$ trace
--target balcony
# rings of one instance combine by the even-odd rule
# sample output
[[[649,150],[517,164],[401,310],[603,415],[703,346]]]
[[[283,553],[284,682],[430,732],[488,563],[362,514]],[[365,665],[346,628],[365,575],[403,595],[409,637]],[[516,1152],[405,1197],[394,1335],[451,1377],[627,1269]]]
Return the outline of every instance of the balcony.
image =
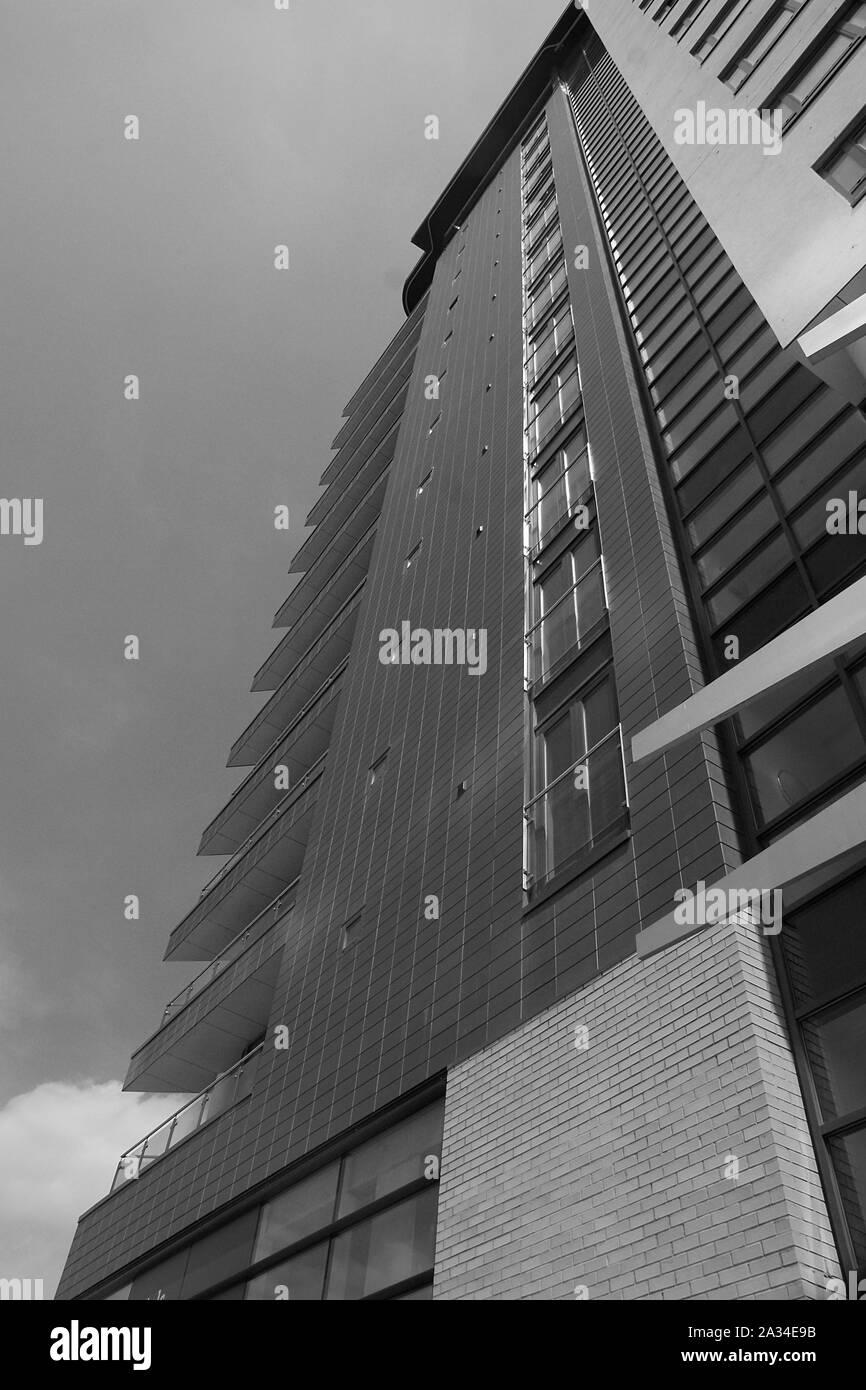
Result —
[[[251,1093],[256,1063],[264,1047],[263,1042],[215,1080],[202,1092],[121,1156],[111,1187],[112,1193],[130,1181],[138,1179],[146,1170],[190,1135],[217,1118]]]
[[[369,486],[369,479],[380,474],[383,460],[386,467],[394,455],[397,434],[407,398],[411,373],[409,369],[403,382],[391,400],[376,404],[368,432],[342,448],[331,464],[338,465],[325,492],[314,505],[307,518],[307,526],[319,525],[349,489]],[[367,483],[361,482],[366,475]]]
[[[368,573],[376,532],[375,522],[358,541],[345,535],[336,537],[333,544],[306,572],[296,585],[275,616],[273,627],[278,628],[293,627],[311,621],[317,624],[315,638],[364,579]],[[259,688],[259,681],[266,678],[267,661],[254,679],[253,690]]]
[[[560,460],[567,461],[567,454],[564,449],[533,481],[537,499],[534,505],[526,515],[527,558],[534,561],[544,548],[556,535],[567,519],[573,517],[580,506],[588,504],[593,494],[593,483],[591,475],[588,450],[584,447],[562,472]]]
[[[288,632],[268,658],[254,679],[253,691],[276,690],[306,653],[319,639],[331,624],[338,621],[343,610],[348,607],[362,590],[366,581],[366,577],[338,604],[321,603],[317,614],[318,620],[306,621],[298,624]]]
[[[563,663],[576,657],[591,641],[607,612],[602,561],[600,557],[568,592],[560,597],[526,635],[526,685],[529,690],[539,682],[545,680]]]
[[[215,960],[209,963],[166,1007],[160,1027],[132,1056],[123,1088],[127,1090],[157,1092],[195,1092],[234,1061],[243,1047],[266,1030],[285,942],[291,927],[296,885],[292,884],[230,943]]]
[[[307,845],[325,758],[306,777],[305,784],[291,791],[269,819],[205,887],[198,902],[171,934],[165,959],[206,960],[218,954],[298,877]]]
[[[584,753],[524,808],[525,848],[524,885],[527,893],[544,886],[555,875],[572,867],[579,867],[582,858],[609,835],[626,827],[627,807],[621,729],[617,727],[593,748]]]
[[[222,866],[202,888],[200,896],[204,897],[229,873],[233,870],[243,857],[269,828],[288,808],[307,787],[319,777],[324,769],[324,762],[327,755],[326,749],[295,786],[282,797],[277,804],[258,824],[231,856],[227,863]]]
[[[343,410],[344,422],[332,443],[332,449],[341,449],[343,445],[381,400],[389,395],[389,387],[406,365],[411,369],[423,326],[423,311],[406,318],[395,336],[380,356]],[[323,485],[330,481],[337,461],[335,457],[327,467],[321,479]]]
[[[297,719],[326,682],[347,659],[350,652],[363,592],[360,588],[285,678],[279,688],[251,722],[232,747],[228,762],[229,767],[256,765]]]
[[[344,666],[341,666],[298,717],[287,732],[268,750],[253,770],[236,789],[229,800],[203,833],[198,850],[199,855],[234,854],[256,831],[288,793],[275,787],[274,768],[287,768],[291,792],[297,789],[327,751],[330,743]]]
[[[360,540],[380,515],[387,486],[390,460],[389,456],[382,472],[373,482],[363,497],[356,497],[354,493],[344,495],[303,543],[293,560],[290,572],[307,571],[340,534],[344,534],[353,541]]]

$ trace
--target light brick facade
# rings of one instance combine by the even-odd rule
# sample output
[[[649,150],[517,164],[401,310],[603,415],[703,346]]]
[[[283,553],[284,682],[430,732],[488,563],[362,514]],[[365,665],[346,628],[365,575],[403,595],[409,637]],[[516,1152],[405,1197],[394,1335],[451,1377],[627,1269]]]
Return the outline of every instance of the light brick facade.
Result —
[[[715,926],[647,962],[631,959],[449,1072],[434,1297],[444,1299],[575,1300],[582,1285],[591,1299],[821,1299],[838,1263],[766,946],[749,927]],[[576,1047],[578,1027],[588,1029],[587,1050]]]

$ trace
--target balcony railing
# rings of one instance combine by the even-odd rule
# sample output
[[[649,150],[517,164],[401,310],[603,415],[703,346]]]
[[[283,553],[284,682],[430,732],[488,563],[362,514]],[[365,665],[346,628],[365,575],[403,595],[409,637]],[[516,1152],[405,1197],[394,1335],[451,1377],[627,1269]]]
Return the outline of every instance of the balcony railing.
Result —
[[[526,679],[528,687],[542,679],[569,653],[577,653],[585,642],[589,633],[604,616],[607,610],[602,562],[600,557],[568,592],[559,598],[526,635]]]
[[[296,879],[246,927],[176,996],[166,1005],[160,1027],[164,1025],[206,988],[250,947],[270,930],[284,913],[290,910],[299,878]]]
[[[621,730],[620,726],[580,757],[524,808],[525,834],[525,886],[528,891],[541,885],[600,839],[604,834],[626,824],[627,808]]]
[[[234,852],[230,858],[204,886],[201,891],[200,898],[205,897],[237,863],[249,849],[288,808],[291,803],[321,774],[327,754],[327,748],[295,785],[263,819]]]
[[[121,1156],[111,1187],[112,1192],[134,1179],[195,1131],[227,1111],[230,1107],[250,1094],[255,1062],[265,1045],[261,1042],[257,1047],[219,1077],[205,1090]]]
[[[588,451],[585,447],[564,472],[558,475],[554,483],[543,492],[526,516],[528,557],[532,558],[542,549],[548,538],[566,517],[572,515],[579,506],[587,502],[591,494],[592,484]],[[540,486],[541,479],[537,479],[535,484]]]

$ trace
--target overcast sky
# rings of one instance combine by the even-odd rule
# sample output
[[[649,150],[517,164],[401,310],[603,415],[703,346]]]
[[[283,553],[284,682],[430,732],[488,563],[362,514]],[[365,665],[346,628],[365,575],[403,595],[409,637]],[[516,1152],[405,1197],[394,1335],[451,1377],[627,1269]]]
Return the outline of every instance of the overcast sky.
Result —
[[[0,164],[3,302],[0,324],[0,430],[3,497],[44,499],[42,544],[0,535],[0,799],[0,1277],[41,1277],[50,1296],[80,1212],[107,1192],[117,1155],[174,1109],[173,1102],[118,1093],[127,1062],[196,967],[161,963],[168,936],[222,860],[194,858],[199,836],[244,774],[224,770],[229,747],[266,698],[248,694],[251,677],[279,638],[270,621],[290,587],[286,574],[348,399],[402,321],[400,289],[418,254],[410,237],[564,7],[563,0],[292,0],[288,14],[268,0],[0,0]],[[274,531],[274,507],[291,507],[292,533]],[[124,897],[140,895],[141,921],[124,921]],[[291,271],[274,270],[274,245],[290,246]],[[124,401],[126,375],[140,376],[141,400]],[[140,637],[140,661],[124,661],[124,637]],[[440,141],[424,140],[424,116],[440,118]],[[140,140],[124,140],[124,118],[139,118]]]

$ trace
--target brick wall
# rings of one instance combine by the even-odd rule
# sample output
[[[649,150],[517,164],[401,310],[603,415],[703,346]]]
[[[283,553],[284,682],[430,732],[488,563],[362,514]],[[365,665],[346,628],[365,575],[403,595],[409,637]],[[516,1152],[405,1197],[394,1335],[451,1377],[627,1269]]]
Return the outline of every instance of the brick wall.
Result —
[[[631,959],[449,1072],[434,1297],[442,1299],[574,1299],[580,1285],[591,1299],[789,1299],[824,1298],[826,1279],[837,1276],[837,1261],[766,945],[751,928],[720,925],[646,962]],[[588,1029],[588,1050],[575,1048],[577,1026]]]

